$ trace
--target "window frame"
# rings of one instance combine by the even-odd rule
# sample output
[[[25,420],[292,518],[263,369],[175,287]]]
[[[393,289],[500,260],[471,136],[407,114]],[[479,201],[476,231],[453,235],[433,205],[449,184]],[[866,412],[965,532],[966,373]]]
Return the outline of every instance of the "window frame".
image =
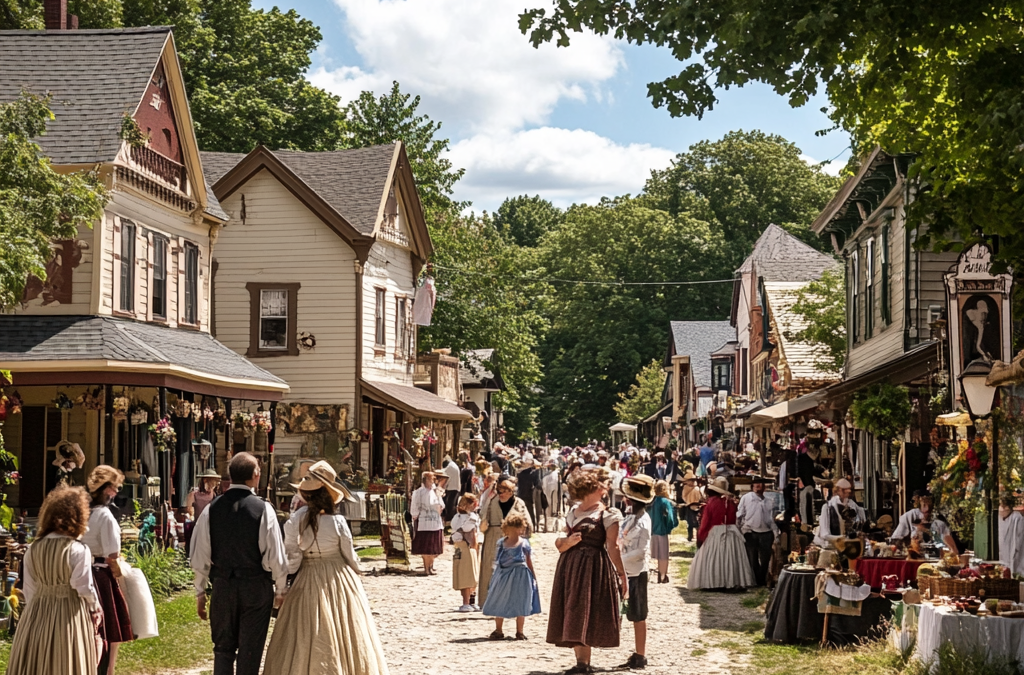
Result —
[[[881,317],[883,324],[887,326],[892,323],[891,300],[891,293],[889,280],[890,268],[890,252],[889,248],[890,228],[888,224],[882,226],[880,251],[881,261],[880,268],[881,278],[880,289],[881,297],[880,301]]]
[[[375,317],[374,348],[378,351],[386,351],[387,347],[386,338],[387,293],[387,289],[383,287],[375,286]]]
[[[180,313],[180,323],[189,326],[200,326],[199,311],[199,246],[191,241],[185,241],[182,252],[182,261],[184,266],[183,277],[182,307]],[[190,265],[190,259],[194,259],[194,266]]]
[[[395,327],[395,355],[398,357],[405,357],[408,353],[408,314],[409,300],[408,296],[396,294]]]
[[[860,295],[859,288],[860,276],[859,253],[859,247],[854,249],[851,255],[851,274],[852,278],[851,289],[851,298],[850,305],[851,311],[850,322],[851,328],[850,335],[853,344],[859,343],[859,315],[858,306]]]
[[[150,313],[154,320],[166,322],[168,317],[169,296],[168,289],[170,240],[166,236],[153,233],[153,264],[150,287]],[[158,298],[157,287],[162,283],[162,294],[163,312],[156,312],[156,303]],[[163,278],[162,281],[158,275],[162,268]],[[163,249],[163,257],[159,256],[161,245]]]
[[[298,292],[301,287],[301,283],[279,282],[248,282],[245,287],[250,296],[250,319],[249,344],[246,356],[252,358],[260,358],[286,356],[295,356],[299,354],[297,335],[297,324]],[[261,304],[263,291],[287,291],[287,345],[286,349],[278,348],[261,348],[260,336],[261,320]]]
[[[136,243],[137,233],[137,226],[133,221],[121,218],[120,222],[119,281],[118,311],[127,314],[134,314],[135,308],[136,267],[137,263],[136,257],[137,251]],[[129,232],[131,236],[126,236]]]
[[[865,261],[866,265],[865,274],[865,308],[864,312],[865,324],[865,339],[869,339],[873,336],[874,320],[874,293],[875,287],[874,283],[875,263],[875,241],[873,236],[865,241]]]

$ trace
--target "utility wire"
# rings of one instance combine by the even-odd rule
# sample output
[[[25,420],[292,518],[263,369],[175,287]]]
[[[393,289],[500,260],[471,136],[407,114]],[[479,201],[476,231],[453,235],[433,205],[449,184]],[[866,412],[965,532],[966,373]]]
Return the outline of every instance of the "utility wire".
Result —
[[[601,286],[675,286],[729,283],[735,283],[735,279],[677,281],[632,282],[616,281],[594,281],[565,279],[553,277],[531,278],[525,280],[536,282],[545,282]],[[433,268],[462,274],[495,278],[497,275],[489,273],[466,270],[433,264]]]

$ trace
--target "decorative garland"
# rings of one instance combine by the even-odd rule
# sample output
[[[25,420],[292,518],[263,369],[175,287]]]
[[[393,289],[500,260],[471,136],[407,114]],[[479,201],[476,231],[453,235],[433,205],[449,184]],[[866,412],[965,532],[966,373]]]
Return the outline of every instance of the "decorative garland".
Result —
[[[172,446],[176,444],[177,438],[176,433],[168,417],[164,417],[153,424],[149,426],[149,432],[154,444],[154,448],[159,452],[165,452]]]

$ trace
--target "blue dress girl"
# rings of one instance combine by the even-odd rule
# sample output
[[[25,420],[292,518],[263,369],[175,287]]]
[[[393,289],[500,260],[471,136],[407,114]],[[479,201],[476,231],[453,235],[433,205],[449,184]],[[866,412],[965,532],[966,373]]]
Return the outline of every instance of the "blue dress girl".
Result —
[[[516,618],[516,640],[527,640],[523,630],[526,616],[539,614],[541,610],[538,586],[533,568],[530,543],[524,538],[527,523],[520,514],[512,513],[502,523],[504,538],[499,541],[495,559],[494,571],[489,584],[486,600],[482,608],[482,614],[495,618],[495,629],[488,638],[496,641],[504,639],[503,628],[504,618]]]

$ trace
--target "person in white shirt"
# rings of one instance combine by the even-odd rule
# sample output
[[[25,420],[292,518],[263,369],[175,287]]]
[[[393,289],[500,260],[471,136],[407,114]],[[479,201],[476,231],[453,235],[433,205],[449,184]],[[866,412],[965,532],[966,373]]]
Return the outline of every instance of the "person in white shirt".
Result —
[[[927,543],[934,539],[940,540],[951,552],[958,553],[958,549],[949,527],[946,523],[938,519],[934,511],[934,500],[931,494],[926,491],[917,491],[914,495],[919,505],[915,508],[908,511],[901,516],[897,527],[890,538],[891,541],[902,541],[908,544],[913,539],[920,539]]]
[[[445,505],[434,485],[435,474],[431,472],[424,472],[421,476],[421,487],[413,492],[410,507],[414,533],[411,551],[412,555],[422,555],[425,575],[437,574],[433,568],[435,558],[443,552],[443,532],[444,526],[442,514]]]
[[[562,514],[561,493],[562,495],[561,476],[558,461],[554,459],[549,459],[546,464],[548,471],[542,479],[542,489],[548,502],[548,507],[545,511],[545,531],[558,531],[557,521],[553,526],[548,526],[548,517],[556,521]]]
[[[1006,495],[1000,498],[999,513],[999,558],[1001,563],[1009,568],[1014,575],[1024,573],[1024,517],[1019,511],[1015,510],[1016,502],[1012,496]]]
[[[650,546],[652,534],[652,521],[645,508],[654,500],[655,480],[648,475],[640,474],[622,480],[622,494],[631,511],[619,527],[618,542],[623,566],[626,572],[628,588],[626,618],[633,623],[635,640],[634,652],[621,668],[640,669],[646,667],[646,621],[648,613],[647,591],[650,562]]]
[[[195,574],[194,585],[197,597],[197,612],[201,620],[207,620],[206,585],[212,579],[213,593],[209,613],[214,651],[214,675],[258,675],[272,611],[275,605],[279,606],[287,590],[288,567],[281,532],[273,506],[253,494],[260,481],[260,461],[250,453],[240,452],[233,456],[228,467],[231,484],[199,517],[192,535],[190,564]]]
[[[442,464],[442,473],[447,478],[447,482],[444,486],[445,490],[444,497],[444,521],[451,521],[456,513],[458,501],[461,495],[461,470],[457,463],[449,458],[445,458]]]
[[[457,506],[457,512],[451,523],[452,531],[451,539],[455,549],[453,556],[453,588],[462,594],[462,604],[459,609],[460,613],[475,611],[480,608],[472,604],[471,600],[478,584],[479,546],[479,532],[480,516],[475,512],[479,502],[474,495],[466,493],[461,497]]]
[[[866,522],[864,510],[852,499],[853,485],[849,480],[843,478],[836,482],[833,497],[822,507],[817,534],[814,539],[814,543],[821,547],[834,547],[836,540],[842,536],[852,536],[852,530]]]
[[[737,510],[737,523],[743,536],[747,555],[758,586],[765,586],[774,542],[779,533],[775,520],[776,512],[775,502],[766,498],[764,494],[767,480],[761,477],[755,477],[752,481],[752,491],[742,495]]]

